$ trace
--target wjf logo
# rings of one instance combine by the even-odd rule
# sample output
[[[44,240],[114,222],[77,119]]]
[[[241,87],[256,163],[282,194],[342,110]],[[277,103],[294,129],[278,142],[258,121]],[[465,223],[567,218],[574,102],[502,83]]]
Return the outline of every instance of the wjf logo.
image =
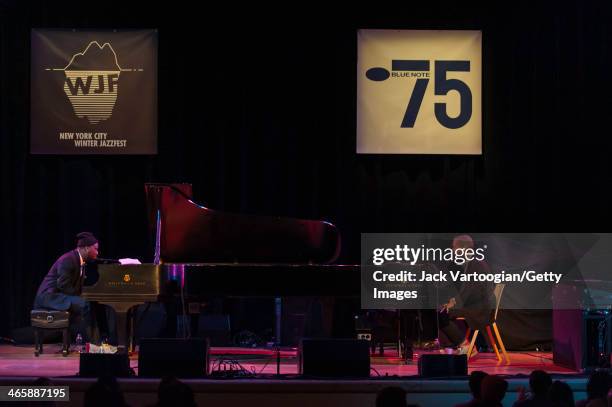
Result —
[[[64,68],[46,68],[47,71],[63,71],[65,75],[63,83],[63,90],[75,113],[78,118],[85,118],[90,124],[96,124],[111,117],[116,103],[119,91],[119,79],[122,72],[142,72],[144,69],[136,69],[122,68],[119,64],[117,54],[110,43],[106,42],[102,45],[96,41],[91,41],[82,51],[75,53]]]
[[[57,29],[31,29],[30,89],[30,153],[35,154],[157,154],[157,55],[158,33],[156,29],[134,30],[107,30],[85,31]]]
[[[369,154],[482,154],[481,139],[481,36],[481,31],[367,30],[358,30],[357,95],[357,152]]]
[[[434,102],[434,110],[437,121],[443,126],[450,129],[455,129],[465,126],[472,116],[472,93],[468,85],[460,79],[448,79],[447,72],[470,72],[470,61],[434,61],[434,95],[445,96],[452,90],[457,91],[460,97],[460,111],[456,117],[449,116],[446,102]],[[401,128],[413,128],[415,123],[430,81],[430,60],[391,60],[391,72],[382,67],[374,67],[366,71],[365,76],[371,81],[384,81],[390,79],[402,79],[415,78],[416,82],[411,95],[407,98],[408,102],[401,123]]]

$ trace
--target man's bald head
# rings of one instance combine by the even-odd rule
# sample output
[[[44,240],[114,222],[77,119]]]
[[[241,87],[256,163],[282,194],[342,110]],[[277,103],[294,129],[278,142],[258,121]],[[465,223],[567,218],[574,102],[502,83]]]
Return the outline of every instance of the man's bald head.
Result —
[[[462,249],[474,248],[474,242],[470,235],[464,234],[462,235],[457,236],[453,239],[452,246],[453,250]]]

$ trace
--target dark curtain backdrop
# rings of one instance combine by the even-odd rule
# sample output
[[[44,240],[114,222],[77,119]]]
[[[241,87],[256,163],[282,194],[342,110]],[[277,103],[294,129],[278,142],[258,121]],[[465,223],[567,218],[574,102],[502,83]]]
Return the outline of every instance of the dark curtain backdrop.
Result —
[[[300,2],[277,6],[228,4],[220,9],[203,3],[198,9],[186,2],[136,3],[6,2],[2,2],[0,29],[0,214],[1,218],[0,271],[0,333],[6,336],[11,328],[25,325],[37,285],[57,256],[74,246],[74,234],[85,229],[94,232],[101,240],[102,257],[134,257],[151,261],[152,249],[146,226],[143,185],[147,181],[192,182],[196,199],[219,210],[331,220],[343,233],[342,262],[358,262],[360,232],[452,232],[609,231],[611,223],[610,120],[612,2],[507,3],[496,10],[463,2],[375,2],[347,4],[336,10],[330,3]],[[159,28],[159,154],[155,156],[77,157],[29,155],[29,37],[31,28]],[[483,156],[359,156],[355,154],[356,34],[357,28],[442,29],[482,29],[484,34]]]

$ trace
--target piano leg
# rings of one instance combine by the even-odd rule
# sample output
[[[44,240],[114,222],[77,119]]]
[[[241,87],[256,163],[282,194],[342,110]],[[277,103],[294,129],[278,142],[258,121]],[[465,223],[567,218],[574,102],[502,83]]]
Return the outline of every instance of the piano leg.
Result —
[[[140,302],[131,303],[127,302],[105,302],[103,303],[111,307],[115,310],[117,339],[118,352],[124,352],[122,353],[133,351],[131,341],[128,341],[128,334],[130,330],[128,326],[128,312],[133,306],[141,304]]]
[[[127,326],[127,312],[116,312],[117,326],[117,335],[119,352],[129,351],[128,337],[127,332],[128,331]]]

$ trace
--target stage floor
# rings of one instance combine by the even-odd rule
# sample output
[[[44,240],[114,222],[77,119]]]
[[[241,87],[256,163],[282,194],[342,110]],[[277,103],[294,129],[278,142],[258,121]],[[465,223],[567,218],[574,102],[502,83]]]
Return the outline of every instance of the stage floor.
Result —
[[[44,353],[38,357],[33,356],[33,346],[0,345],[0,376],[54,377],[76,376],[79,369],[79,355],[75,351],[65,358],[61,354],[61,345],[47,344],[44,348]],[[544,370],[552,374],[564,374],[575,375],[579,373],[553,364],[551,352],[510,352],[511,364],[499,364],[493,353],[479,353],[469,361],[469,370],[481,370],[491,374],[498,374],[510,376],[527,375],[532,371],[538,369]],[[268,375],[277,374],[277,354],[270,349],[238,348],[211,348],[210,357],[211,368],[225,362],[228,369],[230,362],[237,362],[247,370],[259,374]],[[415,352],[414,360],[408,363],[398,358],[394,350],[386,348],[384,357],[376,356],[371,357],[372,376],[418,376],[417,367],[419,352]],[[298,373],[297,349],[282,349],[280,356],[280,374],[293,375]],[[138,358],[136,353],[130,357],[132,368],[138,373]]]
[[[318,380],[301,378],[298,374],[298,359],[296,349],[283,349],[280,355],[280,376],[276,376],[277,368],[276,352],[268,349],[238,348],[212,348],[210,354],[210,364],[214,371],[220,364],[240,366],[254,375],[231,379],[207,378],[183,380],[193,389],[197,404],[209,407],[241,407],[245,405],[265,405],[269,407],[309,407],[313,405],[320,407],[336,407],[341,404],[353,407],[370,407],[375,404],[376,394],[382,389],[389,386],[398,386],[406,389],[408,401],[423,407],[444,407],[467,401],[470,397],[468,384],[465,377],[427,379],[418,376],[416,361],[420,353],[415,352],[415,361],[406,363],[398,358],[392,349],[387,349],[384,357],[373,356],[371,360],[372,373],[370,378],[349,380],[339,379]],[[82,406],[85,392],[96,379],[78,377],[79,355],[75,352],[63,358],[60,345],[45,345],[45,353],[38,357],[33,356],[33,346],[0,345],[0,384],[6,386],[31,384],[38,376],[50,377],[52,385],[70,386],[70,406]],[[553,365],[551,353],[512,352],[510,365],[498,364],[494,354],[480,353],[469,361],[469,371],[482,370],[492,374],[504,375],[510,385],[503,403],[503,407],[511,407],[518,395],[519,389],[528,386],[528,374],[535,369],[541,369],[553,374],[553,378],[567,382],[573,390],[577,400],[585,397],[586,377],[568,369]],[[143,407],[152,405],[156,402],[159,380],[135,377],[118,379],[127,403],[133,407]],[[136,354],[131,356],[130,364],[137,375],[138,369],[138,358]]]

